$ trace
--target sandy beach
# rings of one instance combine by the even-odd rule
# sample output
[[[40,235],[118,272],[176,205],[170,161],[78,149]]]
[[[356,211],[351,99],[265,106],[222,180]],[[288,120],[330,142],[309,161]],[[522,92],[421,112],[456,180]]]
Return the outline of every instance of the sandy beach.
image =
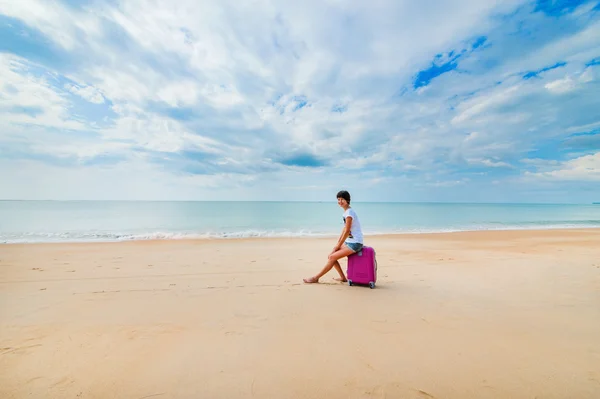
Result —
[[[366,237],[366,244],[376,248],[379,268],[378,288],[354,287],[333,281],[333,269],[319,284],[305,285],[301,279],[317,273],[336,240],[329,238],[141,241],[117,243],[49,244],[13,244],[0,246],[0,398],[420,398],[600,398],[600,230],[576,230],[477,232]]]

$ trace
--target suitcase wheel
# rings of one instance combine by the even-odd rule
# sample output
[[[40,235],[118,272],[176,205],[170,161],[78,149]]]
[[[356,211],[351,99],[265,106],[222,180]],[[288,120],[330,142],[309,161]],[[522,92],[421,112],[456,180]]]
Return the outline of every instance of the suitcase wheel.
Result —
[[[369,285],[371,289],[374,289],[375,287],[375,283],[374,282],[370,282]]]
[[[351,286],[352,286],[353,283],[352,280],[348,280],[348,285]]]

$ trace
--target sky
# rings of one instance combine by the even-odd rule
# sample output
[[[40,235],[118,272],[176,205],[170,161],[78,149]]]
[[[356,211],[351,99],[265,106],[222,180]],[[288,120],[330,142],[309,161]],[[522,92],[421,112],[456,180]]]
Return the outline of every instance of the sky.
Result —
[[[334,201],[338,190],[349,190],[354,201],[504,202],[600,203],[600,0],[587,1],[385,0],[228,1],[65,0],[0,0],[0,199],[105,200],[265,200]]]

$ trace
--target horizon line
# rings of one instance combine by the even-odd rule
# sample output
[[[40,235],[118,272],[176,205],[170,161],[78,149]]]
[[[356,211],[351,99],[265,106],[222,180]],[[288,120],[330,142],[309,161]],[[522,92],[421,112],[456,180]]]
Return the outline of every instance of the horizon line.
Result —
[[[175,199],[171,200],[151,200],[129,199],[0,199],[0,202],[150,202],[226,202],[233,203],[280,202],[309,203],[336,203],[332,200],[179,200]],[[595,205],[600,204],[600,202],[522,202],[515,201],[501,202],[491,202],[487,201],[477,202],[455,201],[360,201],[354,200],[353,203],[364,203],[401,204],[499,204],[520,204],[543,205]]]

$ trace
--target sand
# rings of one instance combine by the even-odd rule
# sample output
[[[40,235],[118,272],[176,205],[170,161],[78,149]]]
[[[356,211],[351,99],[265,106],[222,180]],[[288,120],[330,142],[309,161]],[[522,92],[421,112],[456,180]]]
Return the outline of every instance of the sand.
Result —
[[[521,398],[600,398],[600,230],[553,230],[456,233],[367,237],[367,244],[376,248],[379,267],[378,286],[372,289],[334,282],[335,270],[325,276],[320,284],[306,285],[301,280],[319,271],[336,239],[313,238],[127,242],[113,243],[0,245],[0,398]]]

